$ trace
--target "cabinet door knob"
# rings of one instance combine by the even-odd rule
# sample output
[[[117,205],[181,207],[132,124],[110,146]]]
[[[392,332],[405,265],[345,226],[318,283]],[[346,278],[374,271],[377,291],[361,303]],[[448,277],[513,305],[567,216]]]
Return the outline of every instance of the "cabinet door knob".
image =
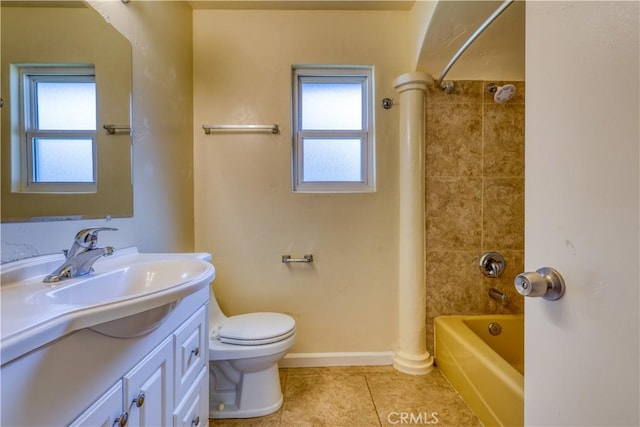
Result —
[[[192,420],[192,425],[196,427],[198,427],[200,424],[200,418],[201,417],[197,416]]]
[[[113,425],[117,425],[119,427],[124,427],[127,425],[128,421],[128,412],[125,411],[115,420]]]
[[[145,399],[145,395],[144,392],[140,392],[137,397],[133,400],[133,404],[134,402],[137,408],[141,407],[144,403]]]
[[[200,354],[200,347],[196,347],[191,353],[195,356],[198,357]]]

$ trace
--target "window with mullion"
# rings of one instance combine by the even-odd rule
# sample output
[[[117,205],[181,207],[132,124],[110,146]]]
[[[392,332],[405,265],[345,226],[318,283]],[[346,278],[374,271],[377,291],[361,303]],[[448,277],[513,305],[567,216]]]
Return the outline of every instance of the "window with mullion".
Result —
[[[92,67],[28,66],[20,68],[22,88],[23,113],[22,117],[24,153],[22,163],[22,191],[53,192],[96,191],[97,166],[96,139],[97,128],[95,75]]]
[[[370,127],[372,120],[372,71],[370,67],[320,68],[294,67],[294,152],[293,169],[294,191],[309,192],[373,191],[373,137]]]

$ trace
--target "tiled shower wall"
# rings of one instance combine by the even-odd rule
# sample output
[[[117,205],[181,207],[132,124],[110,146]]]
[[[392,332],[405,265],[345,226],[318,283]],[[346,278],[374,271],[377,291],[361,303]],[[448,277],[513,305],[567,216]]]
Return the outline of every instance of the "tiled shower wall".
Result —
[[[521,313],[524,309],[523,297],[516,293],[513,283],[514,276],[523,271],[524,247],[524,82],[509,82],[516,86],[516,95],[506,104],[497,104],[486,88],[491,82],[501,85],[507,82],[456,81],[453,94],[444,94],[441,90],[431,89],[427,94],[426,109],[426,260],[427,312],[427,345],[429,352],[433,354],[433,319],[443,315],[509,313]],[[506,271],[497,279],[486,278],[478,268],[480,256],[489,251],[502,253],[506,260]],[[508,299],[504,306],[489,298],[486,292],[493,287],[506,294]]]

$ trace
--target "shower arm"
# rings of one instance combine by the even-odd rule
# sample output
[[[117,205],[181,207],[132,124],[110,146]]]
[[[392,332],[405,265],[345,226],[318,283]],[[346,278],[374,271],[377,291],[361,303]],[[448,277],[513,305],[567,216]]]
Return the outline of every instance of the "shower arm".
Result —
[[[438,87],[443,87],[442,83],[448,72],[466,50],[488,26],[516,0],[505,0],[484,22],[461,47],[452,58],[440,74],[435,84]]]

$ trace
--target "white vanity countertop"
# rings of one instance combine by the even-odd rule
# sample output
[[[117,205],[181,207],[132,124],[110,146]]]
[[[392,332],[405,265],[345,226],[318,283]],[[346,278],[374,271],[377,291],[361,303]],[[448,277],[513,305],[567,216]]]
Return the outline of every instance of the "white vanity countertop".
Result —
[[[43,282],[44,277],[64,262],[63,255],[49,255],[8,263],[1,266],[0,308],[0,356],[2,365],[30,351],[75,331],[149,310],[178,300],[209,285],[215,277],[215,268],[208,262],[212,256],[206,253],[157,253],[149,254],[139,253],[136,247],[116,251],[113,255],[99,259],[94,265],[94,272],[86,276],[70,279],[54,284]],[[73,304],[47,301],[44,295],[62,287],[76,284],[82,286],[79,282],[99,278],[110,272],[136,264],[154,263],[182,259],[200,260],[202,264],[192,275],[183,275],[181,280],[165,289],[151,289],[147,292],[142,285],[142,290],[131,297],[121,298],[113,298],[88,304],[78,303]],[[109,286],[108,280],[101,285]]]

